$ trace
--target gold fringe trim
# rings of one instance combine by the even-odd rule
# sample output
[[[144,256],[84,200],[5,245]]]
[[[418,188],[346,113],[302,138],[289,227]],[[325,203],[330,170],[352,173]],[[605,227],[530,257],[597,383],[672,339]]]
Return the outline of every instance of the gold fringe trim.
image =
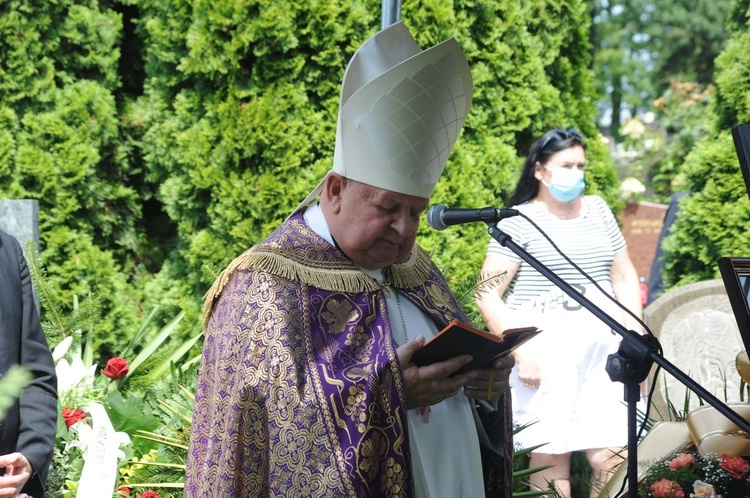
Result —
[[[379,289],[377,282],[358,268],[355,264],[349,261],[317,263],[325,266],[312,266],[293,259],[288,254],[253,247],[235,259],[222,272],[204,296],[203,325],[205,329],[211,315],[214,304],[237,270],[261,270],[288,280],[299,280],[303,283],[323,290],[344,292],[353,294],[374,291]],[[416,245],[409,260],[403,263],[392,265],[390,273],[391,285],[397,288],[409,288],[418,286],[424,283],[431,272],[432,264],[426,252]]]
[[[398,263],[391,266],[390,276],[392,285],[397,288],[412,288],[424,284],[431,272],[433,267],[432,262],[427,253],[420,247],[415,245],[410,258],[404,263]]]

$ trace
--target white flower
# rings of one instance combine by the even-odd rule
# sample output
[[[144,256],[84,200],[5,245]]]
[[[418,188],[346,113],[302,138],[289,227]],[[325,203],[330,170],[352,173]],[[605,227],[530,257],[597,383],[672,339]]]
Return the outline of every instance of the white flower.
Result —
[[[52,353],[53,361],[56,363],[60,361],[68,352],[72,344],[73,340],[73,336],[68,336],[61,341],[54,349]]]
[[[56,370],[58,385],[58,394],[61,395],[72,390],[82,388],[93,388],[94,376],[97,366],[96,364],[86,367],[80,357],[75,354],[69,363],[66,359],[60,359],[56,365]]]
[[[111,451],[116,449],[117,460],[122,461],[126,460],[126,453],[121,449],[131,444],[131,439],[126,432],[115,432],[108,415],[102,406],[97,403],[91,403],[85,408],[92,416],[93,427],[86,423],[76,423],[69,429],[74,436],[72,446],[79,446],[85,461],[88,455],[87,450],[91,444],[101,447],[107,448]]]
[[[718,498],[715,492],[713,485],[703,482],[697,479],[693,484],[693,490],[694,492],[690,494],[690,498]]]
[[[76,434],[75,442],[70,446],[79,446],[84,456],[88,454],[86,451],[90,443],[96,439],[92,427],[85,423],[82,424],[78,423],[71,426],[70,430]],[[121,448],[125,447],[131,444],[131,439],[127,433],[123,432],[114,432],[110,444],[116,442],[117,446],[117,455],[118,461],[122,461],[126,459],[126,454]],[[100,445],[103,441],[99,441]]]
[[[639,118],[635,117],[628,120],[622,127],[620,131],[623,136],[629,137],[633,139],[637,139],[641,138],[645,131],[645,127]]]
[[[131,439],[126,432],[116,432],[115,435],[116,440],[118,443],[118,449],[117,453],[118,457],[118,461],[124,461],[126,458],[126,454],[121,448],[129,446],[131,443]]]
[[[639,194],[643,194],[646,190],[644,184],[637,179],[633,177],[627,177],[622,183],[620,187],[621,194],[625,199],[634,197]]]
[[[75,436],[71,445],[73,447],[79,447],[83,455],[86,455],[86,451],[93,438],[93,428],[86,423],[77,423],[72,426],[69,429]]]

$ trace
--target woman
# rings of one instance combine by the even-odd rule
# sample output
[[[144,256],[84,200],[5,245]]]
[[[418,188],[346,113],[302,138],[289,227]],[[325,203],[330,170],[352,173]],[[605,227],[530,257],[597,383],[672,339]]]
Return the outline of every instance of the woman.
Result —
[[[487,277],[505,272],[498,285],[478,299],[478,306],[490,330],[497,333],[516,326],[535,325],[544,331],[515,352],[516,364],[511,379],[513,387],[514,421],[520,424],[532,424],[519,432],[515,441],[525,447],[544,445],[531,453],[530,467],[553,466],[531,475],[532,489],[546,489],[552,481],[562,496],[570,497],[570,459],[572,451],[584,450],[594,473],[590,496],[595,497],[625,455],[624,447],[627,443],[627,409],[623,399],[624,385],[610,381],[605,369],[607,356],[617,350],[621,338],[602,322],[511,251],[492,240],[481,273]],[[637,316],[641,316],[641,301],[638,277],[627,250],[624,238],[611,211],[600,196],[580,194],[584,188],[585,146],[581,134],[572,130],[551,130],[532,145],[517,187],[508,204],[535,222],[560,250],[596,281],[600,286]],[[522,216],[501,220],[497,226],[537,259],[608,314],[633,330],[642,330],[641,326],[607,298],[556,251],[548,241]]]

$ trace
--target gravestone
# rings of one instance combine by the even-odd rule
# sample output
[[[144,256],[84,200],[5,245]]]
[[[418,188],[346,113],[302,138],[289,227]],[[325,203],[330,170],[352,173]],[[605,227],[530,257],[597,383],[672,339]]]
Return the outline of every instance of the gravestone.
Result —
[[[621,229],[628,246],[628,252],[638,273],[639,277],[648,277],[654,259],[660,232],[668,205],[644,202],[627,203],[625,209],[620,212],[619,219],[622,225]]]
[[[0,229],[12,235],[18,240],[25,252],[28,241],[33,239],[35,246],[38,246],[39,240],[38,211],[38,200],[27,200],[0,200]],[[25,257],[29,260],[29,254]]]
[[[667,292],[648,306],[645,311],[645,321],[649,328],[659,340],[663,348],[665,358],[720,400],[724,402],[740,402],[740,378],[735,367],[735,358],[744,348],[736,321],[722,280],[718,279],[690,284]],[[684,409],[687,387],[663,370],[656,382],[651,417],[657,420],[670,420],[667,399],[682,413]],[[700,406],[699,398],[691,391],[688,405],[690,410]]]
[[[19,242],[24,252],[27,262],[34,256],[27,253],[27,244],[29,240],[33,240],[35,248],[39,246],[38,202],[38,200],[32,200],[25,199],[21,200],[0,200],[0,229],[15,237]],[[34,290],[34,299],[38,313],[40,310],[40,305],[36,290]]]

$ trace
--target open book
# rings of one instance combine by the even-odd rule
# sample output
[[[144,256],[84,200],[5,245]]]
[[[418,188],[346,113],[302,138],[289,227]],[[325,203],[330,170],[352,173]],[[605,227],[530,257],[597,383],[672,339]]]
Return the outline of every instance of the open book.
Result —
[[[470,325],[458,320],[453,320],[413,355],[412,362],[421,366],[443,361],[462,354],[470,354],[474,357],[472,361],[457,371],[453,375],[459,374],[478,368],[486,367],[498,358],[506,355],[522,344],[539,334],[542,331],[535,327],[525,327],[504,330],[502,337],[475,328]]]

